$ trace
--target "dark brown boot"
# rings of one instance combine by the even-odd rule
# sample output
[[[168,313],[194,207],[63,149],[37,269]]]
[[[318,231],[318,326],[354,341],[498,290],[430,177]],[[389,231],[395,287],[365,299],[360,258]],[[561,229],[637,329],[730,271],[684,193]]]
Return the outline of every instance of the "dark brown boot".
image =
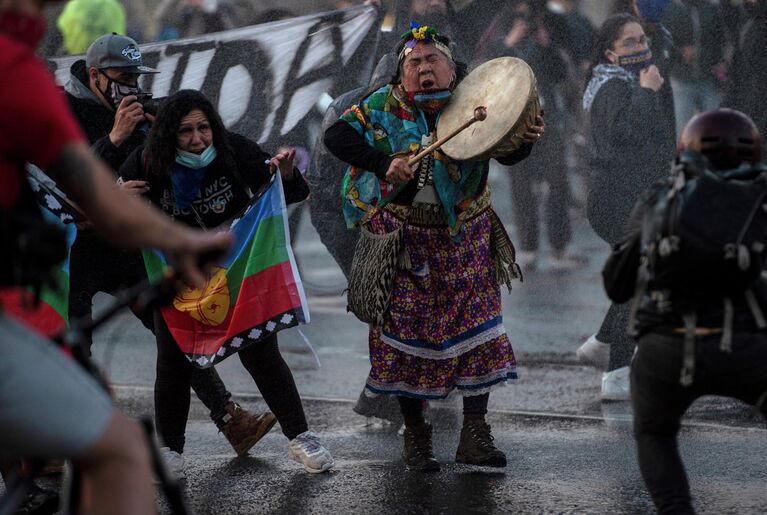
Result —
[[[439,462],[435,459],[432,448],[432,426],[426,423],[416,426],[406,427],[404,431],[404,440],[403,457],[409,469],[427,472],[435,472],[440,470]]]
[[[484,420],[474,419],[464,421],[461,433],[460,442],[456,454],[456,463],[496,467],[506,467],[507,463],[506,457],[504,453],[495,447],[490,426]]]
[[[228,413],[219,428],[234,449],[238,456],[244,456],[275,424],[277,420],[275,416],[269,411],[259,415],[251,413],[244,409],[234,402],[230,402],[225,405],[224,410]]]

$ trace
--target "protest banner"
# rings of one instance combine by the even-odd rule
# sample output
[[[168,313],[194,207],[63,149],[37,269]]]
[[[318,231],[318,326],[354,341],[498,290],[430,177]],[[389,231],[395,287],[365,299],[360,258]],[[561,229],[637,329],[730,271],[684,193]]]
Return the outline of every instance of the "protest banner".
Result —
[[[367,81],[372,68],[372,49],[375,45],[378,13],[373,7],[357,7],[348,9],[315,14],[186,39],[139,45],[143,58],[143,64],[160,70],[159,74],[142,76],[141,87],[159,99],[181,89],[196,89],[206,94],[217,108],[228,129],[246,136],[269,148],[281,144],[307,144],[302,134],[303,124],[324,92],[343,92]],[[84,56],[68,56],[51,60],[51,66],[57,79],[62,85],[68,82],[71,64]],[[322,113],[316,112],[316,119],[321,120]]]

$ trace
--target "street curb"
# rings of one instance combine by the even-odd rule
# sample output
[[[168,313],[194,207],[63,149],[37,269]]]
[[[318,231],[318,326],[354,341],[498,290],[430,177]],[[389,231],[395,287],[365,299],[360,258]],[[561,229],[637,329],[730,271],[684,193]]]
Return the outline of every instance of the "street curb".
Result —
[[[519,410],[488,409],[490,415],[514,417],[522,417],[553,420],[578,421],[597,423],[603,423],[609,426],[613,426],[617,424],[629,424],[631,420],[631,415],[613,416],[601,416]],[[687,428],[725,430],[737,432],[760,433],[767,433],[767,428],[762,427],[730,425],[707,422],[701,422],[693,420],[682,420],[681,426]],[[352,406],[356,404],[356,399],[309,396],[304,395],[300,398],[304,401],[332,404],[345,404]],[[153,387],[137,385],[111,385],[112,390],[116,393],[125,392],[154,392]],[[248,392],[231,392],[234,397],[246,401],[264,401],[261,395]]]

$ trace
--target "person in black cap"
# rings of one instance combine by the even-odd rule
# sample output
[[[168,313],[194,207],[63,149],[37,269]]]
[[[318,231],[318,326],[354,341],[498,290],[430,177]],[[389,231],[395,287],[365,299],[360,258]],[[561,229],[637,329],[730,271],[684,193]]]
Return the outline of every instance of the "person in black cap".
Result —
[[[70,69],[71,77],[65,88],[69,102],[93,146],[93,150],[115,170],[119,168],[132,150],[142,143],[146,135],[141,129],[153,121],[152,115],[145,110],[145,103],[139,101],[139,94],[144,95],[137,83],[141,74],[158,73],[155,69],[143,66],[142,56],[135,41],[127,36],[109,34],[99,38],[88,47],[85,59],[76,61]]]
[[[69,80],[65,87],[66,95],[71,109],[92,146],[92,150],[114,170],[119,168],[133,149],[142,144],[146,135],[140,128],[154,119],[137,99],[140,92],[138,80],[141,73],[156,73],[156,70],[143,66],[141,54],[134,40],[125,36],[110,34],[99,38],[88,47],[85,59],[78,60],[71,67]],[[91,313],[92,299],[97,292],[111,293],[122,287],[138,283],[145,275],[140,254],[115,249],[94,233],[85,223],[78,226],[79,233],[71,252],[70,289],[69,313],[71,318],[89,317]],[[141,184],[126,184],[122,187],[129,192],[142,193]],[[151,316],[139,317],[146,327],[152,329]]]
[[[72,64],[70,78],[64,89],[71,109],[90,142],[92,150],[114,170],[118,170],[133,150],[144,143],[148,132],[145,128],[155,119],[140,99],[149,97],[138,85],[140,75],[158,72],[144,65],[140,49],[132,38],[114,33],[99,37],[87,50],[85,59],[81,59]],[[69,311],[70,319],[91,317],[93,296],[99,292],[112,293],[122,288],[136,284],[146,277],[143,261],[140,253],[115,248],[86,226],[79,226],[77,238],[71,250]],[[210,411],[210,416],[239,455],[245,454],[259,440],[253,435],[263,435],[277,422],[271,411],[260,414],[250,413],[231,400],[231,396],[215,370],[211,368],[204,370],[196,369],[192,374],[192,388]],[[149,191],[145,181],[128,181],[120,185],[128,192],[137,195]],[[152,313],[136,314],[147,329],[154,332]],[[89,334],[88,345],[93,345]]]

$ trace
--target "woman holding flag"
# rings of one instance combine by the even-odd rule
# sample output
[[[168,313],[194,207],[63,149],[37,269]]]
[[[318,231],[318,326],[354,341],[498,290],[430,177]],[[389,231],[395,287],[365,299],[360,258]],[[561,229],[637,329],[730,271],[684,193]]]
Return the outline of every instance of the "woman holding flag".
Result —
[[[158,433],[169,448],[166,452],[167,462],[183,472],[183,451],[190,400],[189,376],[193,366],[209,366],[232,353],[237,353],[289,440],[289,455],[311,472],[323,472],[335,465],[332,456],[308,428],[300,398],[291,372],[278,350],[276,331],[294,324],[304,316],[300,292],[293,279],[279,206],[306,199],[309,187],[293,165],[295,154],[293,150],[271,157],[254,142],[227,130],[210,101],[199,91],[181,90],[168,98],[159,111],[145,145],[136,149],[120,170],[121,180],[145,181],[141,192],[172,218],[191,226],[212,230],[237,219],[231,226],[236,241],[241,239],[248,248],[233,251],[230,263],[216,270],[204,291],[190,288],[176,297],[172,305],[155,314],[158,353],[155,389],[155,416]],[[149,274],[163,265],[156,254],[144,252]],[[277,169],[282,180],[272,180]],[[273,422],[265,427],[259,438],[271,428]],[[282,201],[282,182],[286,187]],[[238,272],[242,281],[233,278]],[[268,244],[261,241],[271,236]]]

